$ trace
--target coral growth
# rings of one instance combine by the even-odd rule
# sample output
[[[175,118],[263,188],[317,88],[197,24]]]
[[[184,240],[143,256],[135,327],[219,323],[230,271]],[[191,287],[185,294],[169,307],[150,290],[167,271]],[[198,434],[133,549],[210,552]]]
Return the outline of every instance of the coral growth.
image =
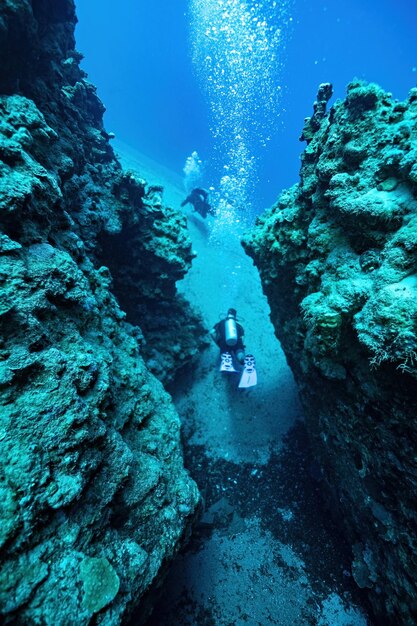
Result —
[[[202,331],[199,320],[176,294],[175,283],[188,269],[192,255],[182,216],[158,202],[158,190],[122,171],[115,158],[102,123],[103,106],[78,64],[81,56],[74,48],[75,14],[73,0],[8,0],[1,8],[0,49],[2,63],[0,109],[0,395],[0,521],[0,610],[4,624],[117,624],[125,619],[178,549],[194,515],[199,498],[197,488],[184,469],[180,443],[180,423],[167,392],[146,367],[145,360],[167,361],[171,373],[195,355],[201,345]],[[153,305],[157,298],[160,307],[172,308],[189,329],[184,336],[173,327],[157,342],[155,338],[164,320],[161,314],[155,327]]]
[[[415,559],[416,550],[414,493],[417,486],[413,464],[416,453],[417,432],[415,427],[417,362],[417,176],[417,89],[412,89],[406,102],[398,102],[376,85],[355,81],[348,86],[346,101],[337,101],[326,114],[324,107],[331,93],[330,85],[321,85],[313,117],[307,119],[302,137],[308,144],[302,156],[300,183],[282,194],[276,204],[258,220],[257,226],[243,244],[258,266],[276,330],[297,379],[306,411],[309,430],[321,465],[331,504],[354,547],[352,571],[359,586],[368,588],[376,612],[384,617],[384,623],[410,624],[417,614],[414,584],[417,573]]]

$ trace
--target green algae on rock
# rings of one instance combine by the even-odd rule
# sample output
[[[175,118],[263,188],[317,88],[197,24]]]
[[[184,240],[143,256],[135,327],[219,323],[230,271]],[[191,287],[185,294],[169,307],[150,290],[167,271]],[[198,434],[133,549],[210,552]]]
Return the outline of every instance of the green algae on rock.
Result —
[[[94,613],[98,612],[113,600],[118,592],[120,587],[120,581],[115,571],[106,558],[85,558],[80,565],[80,578],[83,584],[83,599],[82,604],[89,612]]]
[[[174,346],[184,353],[181,359],[174,349],[168,357],[172,371],[196,354],[203,338],[197,316],[176,296],[175,281],[186,272],[193,255],[181,215],[161,205],[158,219],[148,218],[155,201],[154,189],[124,173],[116,160],[102,124],[103,106],[78,64],[82,56],[74,49],[75,12],[72,0],[7,1],[1,8],[0,35],[1,78],[0,117],[0,436],[0,546],[3,552],[0,568],[0,610],[4,624],[118,624],[126,618],[179,549],[200,501],[196,486],[184,469],[180,441],[180,420],[167,393],[146,366],[143,333],[151,351],[154,337],[145,335],[152,312],[145,305],[130,322],[120,307],[118,288],[122,280],[146,295],[156,288],[166,307],[177,307],[194,331],[183,344],[179,335],[153,347],[161,359]],[[105,246],[123,234],[126,256],[110,269],[104,264],[111,256]],[[163,266],[163,277],[156,276]]]
[[[376,85],[355,81],[349,85],[346,101],[337,101],[326,114],[325,106],[331,94],[331,86],[321,85],[313,117],[307,118],[302,137],[308,144],[302,156],[300,183],[283,193],[274,206],[261,217],[242,243],[259,268],[275,328],[296,378],[306,413],[308,426],[331,505],[353,547],[352,571],[358,586],[368,589],[376,614],[383,616],[386,624],[410,624],[417,614],[415,509],[414,494],[417,486],[415,477],[417,386],[417,262],[416,250],[417,224],[417,89],[412,89],[406,102],[398,102]]]

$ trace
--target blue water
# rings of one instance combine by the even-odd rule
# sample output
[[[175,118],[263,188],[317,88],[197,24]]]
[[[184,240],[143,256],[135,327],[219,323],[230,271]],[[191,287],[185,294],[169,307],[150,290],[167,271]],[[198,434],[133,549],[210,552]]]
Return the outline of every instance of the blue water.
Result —
[[[207,166],[207,184],[220,188],[222,157],[226,164],[237,152],[246,164],[246,181],[242,180],[242,202],[251,201],[257,210],[273,203],[280,191],[298,181],[299,156],[304,146],[298,140],[305,116],[310,114],[319,82],[333,82],[335,98],[344,98],[346,84],[355,77],[376,82],[399,99],[405,99],[410,88],[417,84],[417,0],[280,0],[276,1],[220,0],[231,13],[232,41],[227,44],[224,38],[211,39],[201,31],[204,15],[218,8],[219,0],[161,0],[157,4],[134,0],[81,0],[76,4],[80,23],[77,27],[77,47],[85,56],[84,66],[107,108],[105,119],[106,128],[137,149],[180,174],[187,156],[195,149]],[[233,140],[230,120],[214,137],[221,115],[212,111],[220,102],[219,91],[204,91],[204,70],[201,59],[193,62],[193,45],[207,45],[219,53],[218,61],[224,62],[236,42],[245,46],[245,34],[237,30],[236,13],[246,8],[268,15],[267,26],[272,37],[278,28],[282,29],[281,38],[267,41],[270,47],[264,57],[259,60],[259,46],[245,61],[250,79],[255,82],[255,100],[247,105],[248,115],[244,120],[246,131],[252,123],[267,145],[262,146],[251,138],[243,138],[248,145],[233,147],[229,156],[227,146]],[[281,94],[274,104],[272,120],[265,116],[265,104],[256,109],[256,79],[260,94]],[[271,64],[271,49],[276,58],[275,68],[268,67],[266,83],[258,64]],[[239,26],[248,32],[248,22]],[[256,159],[250,167],[247,157]]]

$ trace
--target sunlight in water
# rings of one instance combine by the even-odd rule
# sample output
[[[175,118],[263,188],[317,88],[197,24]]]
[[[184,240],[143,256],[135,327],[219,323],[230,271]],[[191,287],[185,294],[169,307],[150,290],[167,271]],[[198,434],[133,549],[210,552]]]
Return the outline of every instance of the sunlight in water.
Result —
[[[277,123],[280,94],[279,77],[284,47],[283,32],[291,19],[289,15],[290,0],[256,2],[248,0],[190,0],[191,14],[191,35],[193,62],[199,79],[208,98],[211,110],[211,129],[215,139],[220,182],[216,194],[215,203],[219,214],[217,220],[230,223],[243,218],[249,213],[252,204],[251,199],[256,182],[257,156],[260,146],[265,146]]]

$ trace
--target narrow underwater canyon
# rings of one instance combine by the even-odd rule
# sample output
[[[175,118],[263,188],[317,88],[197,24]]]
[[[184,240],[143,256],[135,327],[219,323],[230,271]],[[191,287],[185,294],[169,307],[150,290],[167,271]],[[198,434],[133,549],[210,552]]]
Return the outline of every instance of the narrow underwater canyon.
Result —
[[[253,525],[245,526],[241,519],[267,507],[270,523],[292,542],[290,512],[284,505],[292,500],[302,511],[294,533],[303,545],[311,508],[317,500],[295,496],[300,472],[309,497],[324,498],[346,540],[337,569],[366,591],[379,624],[413,624],[417,614],[415,590],[416,560],[416,436],[417,222],[417,91],[412,89],[408,102],[398,103],[373,84],[351,83],[346,100],[326,110],[331,86],[321,85],[314,113],[302,132],[306,145],[299,184],[284,194],[244,238],[244,247],[259,268],[273,323],[299,389],[314,457],[310,454],[290,373],[283,369],[281,383],[286,395],[281,407],[273,377],[266,408],[251,395],[238,400],[213,371],[204,318],[187,303],[195,287],[185,278],[194,256],[185,216],[166,203],[160,187],[121,167],[102,122],[104,108],[79,64],[82,55],[74,48],[75,6],[72,0],[7,0],[1,9],[0,182],[0,353],[1,527],[0,608],[5,624],[126,624],[135,608],[137,625],[146,619],[154,601],[152,591],[192,531],[202,505],[196,484],[184,468],[179,419],[185,424],[186,460],[198,481],[208,472],[205,515],[197,524],[197,534],[219,524],[214,550],[223,542],[238,566],[249,546],[256,545],[270,579],[285,565],[295,585],[279,588],[295,603],[287,602],[288,623],[327,625],[325,614],[308,606],[316,590],[309,591],[299,554],[280,549],[277,563],[268,560],[274,544]],[[235,444],[220,437],[224,419],[233,425],[234,411],[246,420],[239,426],[250,442],[230,463],[225,460]],[[280,604],[267,601],[259,616],[240,617],[245,623],[274,623]],[[191,365],[209,380],[215,396],[208,396],[188,372]],[[272,352],[265,370],[285,366],[285,357],[264,344],[258,349]],[[189,407],[201,400],[219,417],[204,430],[206,415]],[[245,301],[253,319],[267,315],[268,306],[250,298]],[[173,400],[164,388],[177,378],[185,385]],[[332,545],[331,529],[315,537],[313,556],[321,541]],[[218,617],[191,615],[198,624],[222,623]],[[203,446],[210,445],[215,464],[207,467]],[[267,419],[255,432],[254,415]],[[255,485],[263,471],[267,475],[262,488]],[[254,582],[250,563],[243,572]],[[227,412],[221,413],[225,396],[229,398]],[[239,481],[240,495],[233,490],[233,480]],[[244,575],[238,591],[245,593]]]

